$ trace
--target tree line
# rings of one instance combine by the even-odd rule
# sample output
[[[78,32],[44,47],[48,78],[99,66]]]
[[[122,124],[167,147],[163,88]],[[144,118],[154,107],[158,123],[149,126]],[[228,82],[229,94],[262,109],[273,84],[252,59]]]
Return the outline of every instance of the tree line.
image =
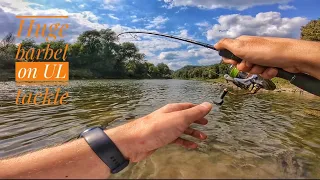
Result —
[[[117,43],[118,39],[115,33],[110,29],[104,29],[99,31],[95,30],[87,31],[83,32],[77,39],[75,43],[69,45],[67,53],[67,60],[69,63],[70,75],[70,79],[83,79],[106,78],[171,78],[172,72],[166,64],[162,63],[155,65],[146,61],[144,54],[140,53],[138,48],[134,44],[129,42]],[[15,58],[18,50],[18,46],[14,44],[15,37],[11,34],[9,34],[0,42],[0,66],[2,78],[14,77],[15,65]],[[64,49],[67,43],[63,40],[57,41],[46,42],[38,44],[32,39],[26,39],[21,41],[21,46],[26,52],[30,49],[45,49],[49,43],[54,52],[59,49]],[[41,55],[39,61],[43,61],[43,55]],[[52,58],[45,61],[57,61]]]
[[[229,67],[229,65],[225,64],[214,64],[216,65],[204,66],[186,66],[181,69],[178,70],[173,73],[173,78],[182,79],[216,79],[228,73]]]

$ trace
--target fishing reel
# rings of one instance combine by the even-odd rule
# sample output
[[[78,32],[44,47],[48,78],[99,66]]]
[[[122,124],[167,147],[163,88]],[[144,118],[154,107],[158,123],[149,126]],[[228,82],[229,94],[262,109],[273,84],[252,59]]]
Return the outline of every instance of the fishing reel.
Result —
[[[247,91],[247,93],[241,94],[233,94],[236,95],[240,95],[255,94],[261,89],[272,91],[276,89],[276,85],[270,80],[263,79],[261,76],[255,74],[251,75],[248,73],[242,72],[238,70],[235,66],[231,65],[229,71],[229,73],[224,75],[224,77],[227,82],[231,82],[238,87],[243,90]],[[217,105],[222,105],[224,101],[224,97],[227,95],[228,91],[227,89],[224,89],[220,96],[212,101]]]

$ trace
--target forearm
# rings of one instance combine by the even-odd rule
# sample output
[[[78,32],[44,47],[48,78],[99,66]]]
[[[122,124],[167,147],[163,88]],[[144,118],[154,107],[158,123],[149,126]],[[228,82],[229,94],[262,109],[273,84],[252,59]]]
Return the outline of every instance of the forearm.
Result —
[[[104,131],[117,147],[125,159],[130,160],[130,162],[138,162],[146,158],[158,149],[171,143],[175,143],[187,148],[197,148],[198,145],[194,142],[180,138],[181,134],[185,134],[204,141],[207,137],[204,133],[191,128],[190,125],[194,123],[202,125],[206,125],[209,121],[204,118],[211,110],[213,106],[209,103],[204,103],[200,105],[196,105],[189,103],[179,103],[177,104],[170,104],[146,116],[131,122],[115,128]],[[70,178],[75,179],[82,178],[91,179],[95,178],[104,179],[110,177],[110,170],[106,164],[97,156],[87,143],[84,138],[66,144],[42,150],[15,158],[0,161],[0,178],[15,178],[32,179],[36,178],[49,179]]]
[[[69,178],[73,179],[84,178],[88,179],[89,178],[108,178],[110,174],[110,170],[99,158],[91,149],[84,139],[80,139],[75,141],[59,146],[24,155],[24,156],[6,160],[1,160],[0,171],[0,178],[21,178],[25,179],[42,178],[55,178]]]

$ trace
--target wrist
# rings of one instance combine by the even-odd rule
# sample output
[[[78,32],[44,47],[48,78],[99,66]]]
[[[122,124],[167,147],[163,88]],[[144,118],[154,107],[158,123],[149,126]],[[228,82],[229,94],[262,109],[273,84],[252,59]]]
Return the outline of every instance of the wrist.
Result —
[[[114,143],[117,147],[124,157],[130,161],[132,161],[132,159],[134,159],[136,153],[135,146],[135,135],[131,134],[130,136],[130,133],[126,125],[125,125],[110,129],[104,131]]]
[[[288,62],[292,63],[291,64],[290,66],[292,66],[297,70],[302,73],[305,73],[314,76],[315,78],[317,74],[314,72],[317,72],[320,67],[319,65],[317,57],[319,57],[319,49],[320,47],[318,43],[311,42],[292,39],[290,39],[286,46],[285,46],[288,51],[287,58]]]

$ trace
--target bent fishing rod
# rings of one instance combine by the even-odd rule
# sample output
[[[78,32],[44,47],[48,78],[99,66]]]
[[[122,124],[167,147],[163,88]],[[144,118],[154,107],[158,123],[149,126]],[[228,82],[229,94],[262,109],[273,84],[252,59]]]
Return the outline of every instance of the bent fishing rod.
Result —
[[[292,84],[306,91],[315,95],[320,96],[320,80],[313,77],[309,75],[301,73],[290,73],[282,69],[278,68],[278,73],[277,77],[284,79],[288,81]],[[222,50],[218,50],[213,46],[209,44],[189,39],[185,38],[177,37],[169,35],[151,32],[137,31],[131,31],[127,32],[121,33],[118,36],[125,34],[147,34],[151,35],[160,36],[186,42],[204,47],[214,50],[219,52],[219,55],[225,58],[234,60],[239,63],[241,63],[242,59],[234,55],[233,53],[226,49]]]

